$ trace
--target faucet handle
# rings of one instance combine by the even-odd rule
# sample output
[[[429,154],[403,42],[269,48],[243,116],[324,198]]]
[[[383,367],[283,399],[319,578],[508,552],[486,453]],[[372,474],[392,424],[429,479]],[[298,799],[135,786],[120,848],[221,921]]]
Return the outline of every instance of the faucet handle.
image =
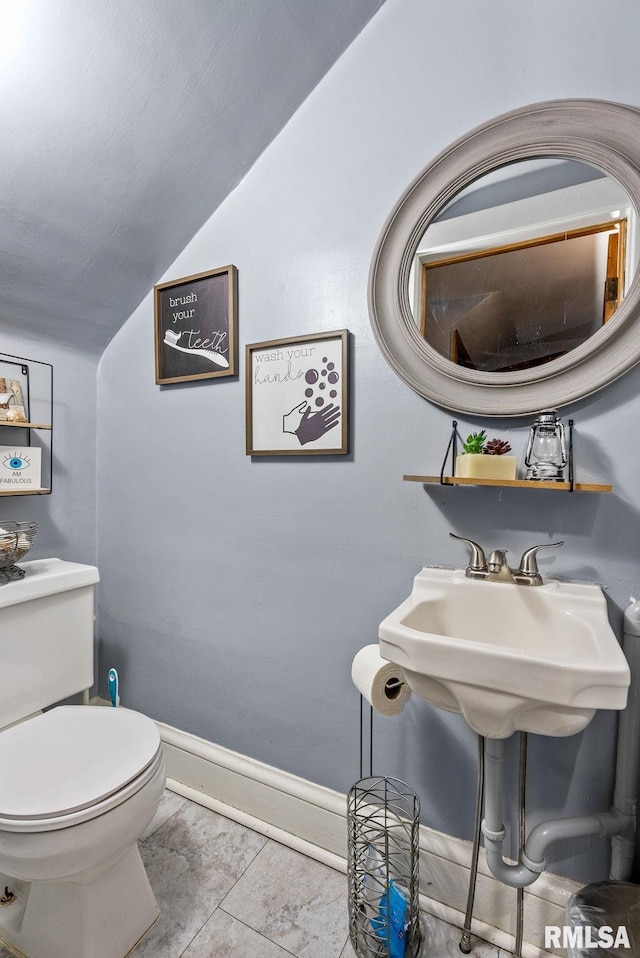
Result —
[[[449,532],[450,537],[466,542],[470,546],[471,552],[470,556],[469,569],[474,572],[486,571],[487,565],[485,554],[481,546],[472,540]]]
[[[564,544],[564,540],[554,543],[538,545],[525,550],[521,558],[519,568],[519,573],[526,576],[534,577],[539,576],[539,572],[537,562],[537,553],[542,549],[559,547]]]

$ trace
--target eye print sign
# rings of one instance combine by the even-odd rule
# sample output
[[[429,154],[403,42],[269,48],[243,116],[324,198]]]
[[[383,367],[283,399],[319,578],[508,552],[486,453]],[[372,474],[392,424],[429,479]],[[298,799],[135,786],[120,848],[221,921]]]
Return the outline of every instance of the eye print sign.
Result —
[[[41,488],[41,449],[37,447],[0,446],[0,491],[27,491]]]
[[[298,455],[343,454],[348,452],[348,330],[331,332],[246,345],[246,455]]]

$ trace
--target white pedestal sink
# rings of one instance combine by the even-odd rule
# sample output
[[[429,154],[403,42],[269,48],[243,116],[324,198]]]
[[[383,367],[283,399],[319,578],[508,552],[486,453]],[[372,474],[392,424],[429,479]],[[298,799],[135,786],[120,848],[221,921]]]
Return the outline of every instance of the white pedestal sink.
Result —
[[[474,731],[489,738],[505,738],[518,730],[554,736],[569,736],[586,727],[597,709],[624,709],[630,678],[627,662],[608,620],[605,599],[600,586],[552,581],[535,587],[465,578],[465,571],[425,567],[415,578],[412,594],[379,625],[380,655],[402,667],[411,690],[429,703],[463,715]]]

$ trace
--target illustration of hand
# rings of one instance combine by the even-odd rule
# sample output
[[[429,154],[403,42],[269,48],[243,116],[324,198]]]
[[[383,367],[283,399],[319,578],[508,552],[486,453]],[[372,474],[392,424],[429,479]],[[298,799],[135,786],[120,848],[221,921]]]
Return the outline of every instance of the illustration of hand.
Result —
[[[317,440],[332,428],[337,425],[340,417],[340,408],[333,404],[331,404],[322,410],[312,414],[310,408],[305,409],[298,427],[295,432],[301,445]]]
[[[283,416],[283,432],[296,435],[305,411],[309,411],[308,402],[305,400],[294,408],[287,414]]]

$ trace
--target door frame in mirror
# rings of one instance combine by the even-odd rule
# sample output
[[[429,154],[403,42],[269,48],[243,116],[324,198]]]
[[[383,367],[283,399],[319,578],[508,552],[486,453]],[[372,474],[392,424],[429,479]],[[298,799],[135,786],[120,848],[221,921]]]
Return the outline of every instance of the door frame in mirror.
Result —
[[[528,415],[545,408],[565,406],[608,385],[640,361],[640,266],[636,272],[623,300],[613,317],[591,338],[567,354],[541,366],[507,373],[491,373],[460,367],[436,352],[421,336],[409,305],[409,282],[411,267],[423,233],[448,203],[469,184],[497,168],[516,161],[548,157],[586,162],[609,174],[626,190],[637,216],[640,212],[640,109],[607,101],[576,99],[537,103],[499,116],[469,132],[437,156],[408,187],[386,221],[376,245],[369,274],[369,310],[373,332],[382,353],[399,377],[418,394],[446,409],[473,414],[506,417]]]

